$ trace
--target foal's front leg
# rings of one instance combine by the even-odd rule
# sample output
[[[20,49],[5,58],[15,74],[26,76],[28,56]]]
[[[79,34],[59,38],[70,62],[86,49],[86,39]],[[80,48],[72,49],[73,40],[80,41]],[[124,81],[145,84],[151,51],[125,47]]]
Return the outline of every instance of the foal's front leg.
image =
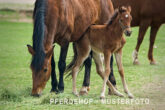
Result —
[[[107,51],[104,52],[104,59],[105,67],[105,71],[103,80],[103,84],[100,98],[102,99],[105,98],[106,84],[107,83],[110,72],[110,66],[109,68],[110,62],[111,52],[107,50]]]
[[[93,56],[96,66],[97,72],[104,81],[104,78],[105,74],[104,73],[103,62],[102,62],[100,54],[93,52]],[[111,93],[118,96],[123,97],[123,94],[122,94],[118,91],[116,89],[111,83],[108,79],[107,82],[107,84],[110,89],[111,89]],[[105,96],[105,91],[104,94],[99,98],[103,99]]]
[[[122,82],[125,94],[126,93],[127,93],[129,98],[133,98],[133,95],[129,92],[125,79],[124,75],[124,71],[122,63],[122,49],[119,50],[119,51],[115,53],[116,63],[117,61],[118,71],[119,71]]]

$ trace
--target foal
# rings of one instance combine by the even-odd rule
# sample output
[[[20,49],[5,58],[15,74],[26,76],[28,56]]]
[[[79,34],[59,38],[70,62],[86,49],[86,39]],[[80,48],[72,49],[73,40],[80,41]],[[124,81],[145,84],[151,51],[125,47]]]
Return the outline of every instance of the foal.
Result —
[[[76,84],[76,79],[79,68],[84,61],[87,57],[92,48],[93,53],[93,57],[96,65],[97,73],[102,77],[103,81],[104,79],[103,84],[100,98],[102,99],[105,98],[106,83],[115,95],[122,96],[124,96],[119,92],[118,92],[108,80],[108,79],[110,72],[110,66],[109,68],[110,62],[110,56],[114,53],[115,53],[116,63],[117,61],[118,69],[120,74],[124,89],[124,92],[127,93],[129,98],[133,98],[133,95],[129,92],[124,76],[124,72],[122,62],[122,49],[126,41],[124,36],[123,35],[124,32],[126,36],[130,36],[131,34],[131,30],[130,25],[132,18],[130,14],[132,8],[128,7],[121,7],[117,10],[116,10],[113,16],[110,20],[107,25],[93,25],[89,27],[82,37],[77,43],[76,41],[76,47],[78,54],[76,61],[72,69],[73,87],[73,92],[76,96],[77,95]],[[103,63],[100,56],[100,53],[103,53],[104,57],[105,71],[103,68]]]

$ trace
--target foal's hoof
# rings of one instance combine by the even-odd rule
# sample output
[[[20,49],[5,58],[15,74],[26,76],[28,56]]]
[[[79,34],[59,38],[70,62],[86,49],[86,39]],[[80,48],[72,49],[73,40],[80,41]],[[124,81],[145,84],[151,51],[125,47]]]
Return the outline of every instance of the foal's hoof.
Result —
[[[157,63],[155,60],[154,61],[150,61],[150,65],[156,65]]]
[[[71,93],[77,97],[79,97],[79,94],[77,92],[73,92]]]
[[[133,99],[134,98],[133,94],[129,93],[128,96],[128,98]]]
[[[114,91],[114,95],[121,97],[124,97],[124,95],[118,91],[116,91],[118,90]]]
[[[139,65],[141,63],[137,60],[139,59],[137,59],[133,61],[134,66],[135,65]]]
[[[105,98],[105,96],[100,96],[100,100],[104,100]]]

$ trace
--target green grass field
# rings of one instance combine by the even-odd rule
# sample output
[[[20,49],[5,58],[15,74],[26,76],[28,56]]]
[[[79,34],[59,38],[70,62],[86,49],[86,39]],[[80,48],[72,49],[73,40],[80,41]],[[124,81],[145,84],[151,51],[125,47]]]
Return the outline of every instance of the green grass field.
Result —
[[[65,92],[57,95],[49,92],[51,88],[50,79],[47,83],[46,87],[43,92],[43,95],[39,98],[33,98],[31,95],[30,97],[32,85],[32,75],[31,71],[29,67],[31,59],[31,56],[28,52],[26,45],[28,44],[32,44],[32,33],[33,27],[32,23],[15,22],[11,22],[4,19],[0,21],[0,109],[3,110],[9,109],[13,110],[16,109],[20,110],[33,109],[50,110],[48,109],[63,110],[81,110],[88,109],[92,110],[95,109],[99,110],[103,109],[112,110],[164,110],[165,100],[165,73],[164,75],[165,67],[165,25],[162,26],[159,31],[157,37],[154,50],[154,56],[158,63],[157,65],[151,66],[147,58],[147,54],[149,45],[149,29],[143,42],[140,49],[139,56],[140,65],[136,66],[132,65],[132,53],[135,47],[137,39],[138,32],[138,28],[133,28],[133,33],[131,37],[127,38],[127,42],[123,50],[123,63],[125,71],[125,75],[130,91],[135,95],[135,99],[140,98],[147,98],[151,101],[149,105],[143,104],[140,105],[136,104],[101,104],[101,102],[89,104],[69,104],[71,105],[63,104],[50,104],[50,98],[59,98],[78,99],[76,96],[72,95],[72,80],[69,78],[65,80]],[[102,79],[97,75],[94,62],[93,63],[91,73],[91,88],[88,96],[81,96],[80,99],[91,99],[99,101],[99,97],[101,89],[102,83]],[[117,69],[115,61],[114,63],[114,72],[116,77],[118,90],[124,93],[119,75]],[[77,86],[78,90],[80,89],[82,84],[84,72],[84,70],[79,73],[77,80]],[[55,58],[57,64],[58,61],[60,48],[56,43],[55,54]],[[71,44],[67,58],[67,64],[69,63],[73,55]],[[106,99],[127,99],[126,94],[124,98],[120,98],[116,96],[107,96],[108,91],[106,91]],[[56,71],[58,76],[58,68]]]

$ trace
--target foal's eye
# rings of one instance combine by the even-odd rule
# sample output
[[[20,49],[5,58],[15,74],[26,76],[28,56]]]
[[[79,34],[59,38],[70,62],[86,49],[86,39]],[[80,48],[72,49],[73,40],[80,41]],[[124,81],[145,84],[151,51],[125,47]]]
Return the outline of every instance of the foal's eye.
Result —
[[[46,69],[48,68],[44,69],[44,72],[47,72],[48,69]]]

